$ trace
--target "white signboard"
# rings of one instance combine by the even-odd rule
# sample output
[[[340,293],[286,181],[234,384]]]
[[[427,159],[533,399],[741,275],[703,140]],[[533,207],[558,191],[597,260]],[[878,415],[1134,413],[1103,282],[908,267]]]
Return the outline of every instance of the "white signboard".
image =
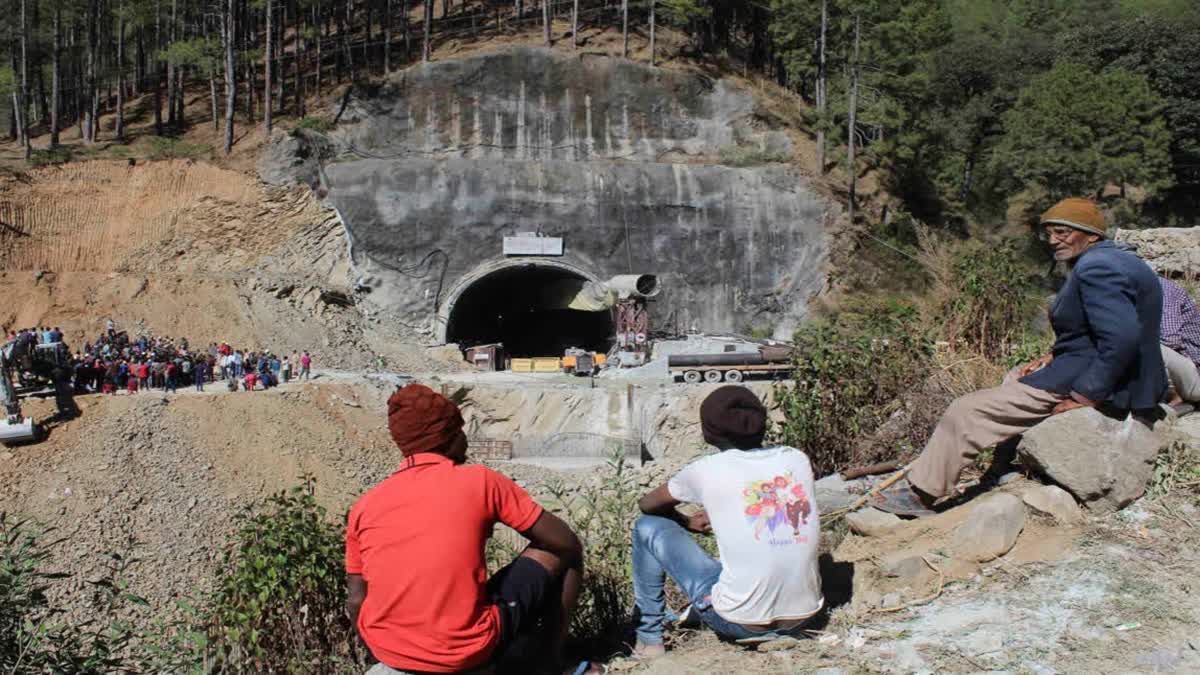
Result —
[[[503,243],[503,255],[526,255],[563,256],[563,241],[561,237],[544,237],[533,235],[504,236]]]

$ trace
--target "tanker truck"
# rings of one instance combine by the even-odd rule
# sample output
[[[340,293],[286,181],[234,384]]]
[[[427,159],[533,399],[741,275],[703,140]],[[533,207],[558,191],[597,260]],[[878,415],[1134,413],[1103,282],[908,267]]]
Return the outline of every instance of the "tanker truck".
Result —
[[[776,377],[786,377],[794,369],[791,363],[792,347],[783,345],[762,345],[756,351],[742,352],[735,351],[707,354],[681,354],[668,356],[668,366],[673,378],[682,378],[684,382],[691,384],[706,382],[710,383],[725,382],[736,383],[753,376]]]

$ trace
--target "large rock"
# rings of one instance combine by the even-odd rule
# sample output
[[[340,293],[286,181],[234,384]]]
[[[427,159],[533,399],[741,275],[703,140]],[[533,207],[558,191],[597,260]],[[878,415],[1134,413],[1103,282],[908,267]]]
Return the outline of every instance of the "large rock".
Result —
[[[331,158],[335,152],[329,139],[317,132],[301,129],[287,131],[276,129],[261,154],[257,166],[260,179],[271,185],[279,186],[304,185],[315,188],[320,182],[320,165],[321,161]]]
[[[1156,456],[1165,444],[1165,436],[1133,416],[1122,419],[1112,417],[1090,408],[1082,408],[1051,417],[1024,434],[1017,449],[1019,459],[1026,465],[1061,486],[1092,511],[1111,512],[1124,507],[1142,495],[1152,475]]]
[[[979,562],[985,562],[1005,554],[1013,547],[1025,523],[1026,511],[1022,501],[1011,494],[1001,493],[981,499],[973,508],[967,519],[954,531],[952,547],[956,557]]]
[[[1138,255],[1160,274],[1171,276],[1179,276],[1200,271],[1200,226],[1186,228],[1155,228],[1140,230],[1119,230],[1115,236],[1118,241],[1122,241],[1136,247]]]

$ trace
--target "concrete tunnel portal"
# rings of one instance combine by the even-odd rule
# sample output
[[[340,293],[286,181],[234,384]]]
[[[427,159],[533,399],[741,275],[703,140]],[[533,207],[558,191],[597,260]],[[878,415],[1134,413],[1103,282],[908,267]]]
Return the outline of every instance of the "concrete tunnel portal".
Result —
[[[561,289],[578,287],[598,281],[582,271],[564,264],[513,262],[463,281],[448,299],[445,320],[445,341],[456,343],[463,348],[480,344],[503,343],[507,357],[561,356],[566,348],[574,347],[606,353],[615,341],[615,329],[612,310],[608,308],[589,311],[564,307]]]

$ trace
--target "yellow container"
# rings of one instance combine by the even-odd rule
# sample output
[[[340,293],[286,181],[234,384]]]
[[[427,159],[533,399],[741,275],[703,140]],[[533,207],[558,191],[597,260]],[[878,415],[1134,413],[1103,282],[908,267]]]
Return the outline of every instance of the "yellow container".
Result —
[[[534,369],[533,364],[534,360],[527,358],[514,358],[510,360],[510,370],[517,372],[533,372]]]
[[[532,366],[533,372],[542,373],[553,373],[561,371],[561,360],[556,357],[537,357],[532,359],[533,364]]]

